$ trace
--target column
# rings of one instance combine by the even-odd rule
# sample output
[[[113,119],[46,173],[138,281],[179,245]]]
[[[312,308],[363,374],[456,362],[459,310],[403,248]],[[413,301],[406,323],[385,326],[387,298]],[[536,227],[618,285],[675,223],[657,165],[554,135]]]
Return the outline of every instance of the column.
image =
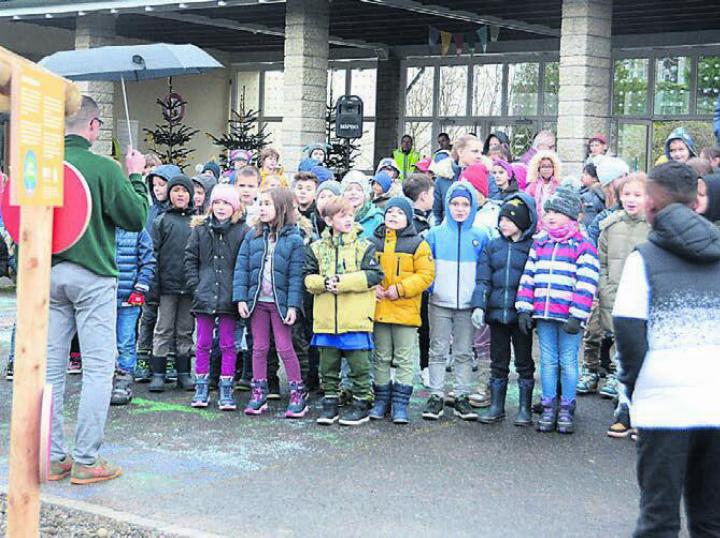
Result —
[[[558,152],[563,161],[565,175],[580,176],[585,155],[587,138],[595,132],[601,132],[609,137],[610,89],[610,78],[612,73],[611,44],[612,0],[563,0],[559,76],[560,80],[558,118]]]
[[[286,7],[284,57],[284,111],[282,125],[282,162],[287,173],[295,171],[302,156],[302,149],[306,144],[325,141],[328,57],[329,49],[329,0],[287,0]]]
[[[103,124],[99,138],[93,146],[93,150],[97,153],[110,156],[112,149],[112,141],[114,125],[114,114],[113,110],[114,94],[114,82],[94,81],[77,82],[81,92],[91,97],[98,103],[100,110],[100,118]],[[91,14],[76,18],[75,49],[84,49],[115,44],[115,20],[113,16]]]
[[[398,145],[401,134],[400,120],[401,86],[400,58],[391,55],[387,60],[379,60],[377,65],[375,145],[374,150],[375,164],[382,158],[391,156],[393,151]]]

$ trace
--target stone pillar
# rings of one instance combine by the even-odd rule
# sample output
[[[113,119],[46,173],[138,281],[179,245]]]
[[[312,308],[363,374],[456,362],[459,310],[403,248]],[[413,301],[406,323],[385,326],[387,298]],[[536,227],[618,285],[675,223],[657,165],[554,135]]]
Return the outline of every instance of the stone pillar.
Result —
[[[401,67],[399,58],[391,55],[387,60],[379,60],[377,66],[375,143],[374,152],[376,164],[382,158],[391,156],[394,149],[398,147],[399,139],[401,135],[400,117],[401,91]]]
[[[302,149],[306,144],[325,141],[328,57],[329,51],[329,0],[287,0],[286,7],[284,55],[284,109],[282,125],[282,162],[287,172],[295,172],[302,155]]]
[[[563,0],[560,50],[558,128],[558,152],[563,161],[564,174],[579,177],[586,151],[586,139],[595,132],[601,132],[609,137],[610,91],[610,78],[612,73],[611,48],[612,0]]]
[[[114,82],[94,81],[77,82],[81,92],[93,98],[98,104],[100,108],[100,118],[103,122],[99,139],[93,146],[93,152],[109,156],[112,151],[112,140],[114,125],[114,114],[113,110],[114,94]],[[85,16],[76,18],[75,49],[84,49],[115,44],[115,18],[111,16],[90,14]]]

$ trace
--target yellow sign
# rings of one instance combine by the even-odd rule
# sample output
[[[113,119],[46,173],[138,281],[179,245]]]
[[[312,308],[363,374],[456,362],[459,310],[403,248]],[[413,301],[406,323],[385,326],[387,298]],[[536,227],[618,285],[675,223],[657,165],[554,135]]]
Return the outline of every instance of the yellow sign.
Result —
[[[11,173],[11,201],[12,205],[63,206],[64,122],[65,114],[65,90],[63,80],[33,66],[20,62],[13,64],[13,72],[11,80],[11,119],[10,123]]]

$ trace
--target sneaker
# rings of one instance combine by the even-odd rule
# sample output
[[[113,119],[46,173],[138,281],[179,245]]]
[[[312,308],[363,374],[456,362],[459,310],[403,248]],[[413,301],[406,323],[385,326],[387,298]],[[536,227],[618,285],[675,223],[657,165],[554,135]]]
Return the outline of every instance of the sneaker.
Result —
[[[14,378],[14,362],[10,361],[11,362],[8,362],[6,367],[5,376],[6,381],[12,381]]]
[[[82,374],[82,362],[81,357],[79,353],[71,353],[68,364],[67,373],[73,375]]]
[[[615,374],[611,373],[607,377],[605,382],[602,388],[599,392],[600,396],[607,399],[611,399],[618,396],[618,385],[619,383]]]
[[[440,396],[432,394],[427,401],[424,409],[422,415],[423,418],[429,420],[437,420],[443,416],[444,410],[444,399]]]
[[[306,403],[306,395],[304,386],[302,382],[289,382],[289,404],[285,414],[285,418],[301,418],[305,416],[308,410],[308,407]]]
[[[99,457],[93,465],[83,465],[73,462],[70,480],[72,484],[89,484],[111,480],[116,478],[122,475],[122,469],[118,466],[112,464]]]
[[[477,408],[485,408],[490,406],[491,402],[490,395],[487,388],[483,387],[479,388],[477,392],[469,395],[468,399],[471,406]]]
[[[278,400],[281,398],[279,380],[276,376],[275,378],[268,380],[268,387],[267,400]]]
[[[577,394],[588,394],[597,392],[598,388],[599,375],[597,372],[586,369],[583,369],[577,384],[576,389]]]
[[[355,426],[369,421],[368,402],[364,400],[354,399],[353,400],[352,404],[348,410],[344,412],[342,416],[339,420],[340,425]]]
[[[133,377],[132,373],[118,370],[115,374],[113,384],[113,389],[111,395],[110,405],[126,405],[131,402],[133,395]]]
[[[134,372],[134,381],[141,383],[149,383],[151,378],[151,372],[149,362],[146,358],[142,358],[138,357],[136,365]]]
[[[474,412],[473,408],[470,403],[467,395],[462,395],[455,398],[454,409],[454,415],[459,417],[464,420],[472,421],[478,420],[478,415]]]
[[[55,462],[51,462],[49,473],[47,477],[47,481],[59,481],[68,477],[71,473],[74,461],[70,455],[66,455],[63,460]]]
[[[316,420],[317,423],[323,425],[330,425],[339,420],[339,399],[336,397],[325,397],[322,401],[322,408],[319,416]]]
[[[629,412],[627,406],[623,405],[616,411],[614,420],[607,431],[607,436],[614,438],[625,438],[632,435],[633,429],[631,426]]]

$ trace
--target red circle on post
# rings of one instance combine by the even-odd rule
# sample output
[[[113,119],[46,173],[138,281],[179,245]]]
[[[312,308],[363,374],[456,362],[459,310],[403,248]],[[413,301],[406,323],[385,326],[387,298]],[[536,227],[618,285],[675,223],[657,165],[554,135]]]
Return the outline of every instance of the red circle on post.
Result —
[[[82,237],[86,230],[90,219],[92,208],[92,200],[89,188],[84,176],[73,166],[65,161],[64,166],[63,207],[54,207],[52,247],[52,253],[57,254],[69,249]],[[20,206],[10,205],[10,178],[4,186],[0,200],[0,205],[4,226],[15,243],[19,243],[20,217]]]

